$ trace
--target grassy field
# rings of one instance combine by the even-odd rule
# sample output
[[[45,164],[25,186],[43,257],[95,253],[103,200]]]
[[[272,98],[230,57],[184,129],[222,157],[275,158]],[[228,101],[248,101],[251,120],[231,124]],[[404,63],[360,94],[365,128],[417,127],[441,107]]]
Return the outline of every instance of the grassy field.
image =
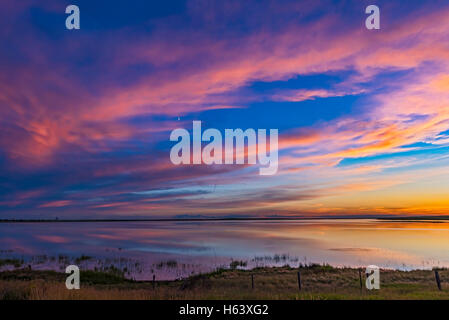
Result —
[[[116,275],[91,271],[81,271],[81,290],[66,290],[65,285],[66,274],[49,271],[35,271],[22,269],[0,273],[0,299],[29,299],[33,300],[48,299],[449,299],[449,270],[439,270],[442,283],[442,292],[437,289],[433,271],[406,271],[381,270],[381,290],[360,290],[359,273],[356,269],[314,265],[300,268],[303,289],[299,292],[297,276],[298,269],[288,267],[274,268],[260,268],[248,271],[240,270],[222,270],[212,273],[190,277],[184,280],[172,281],[157,281],[153,287],[153,282],[137,282],[128,280]],[[252,288],[251,274],[254,278],[254,288]]]

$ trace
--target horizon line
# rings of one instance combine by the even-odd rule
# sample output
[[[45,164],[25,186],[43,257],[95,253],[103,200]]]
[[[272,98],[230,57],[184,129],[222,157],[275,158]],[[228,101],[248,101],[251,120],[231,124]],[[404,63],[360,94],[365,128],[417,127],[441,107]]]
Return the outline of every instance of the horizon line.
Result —
[[[144,219],[132,218],[106,219],[60,219],[56,218],[52,219],[0,219],[0,223],[36,223],[59,222],[61,223],[66,222],[142,222],[178,222],[201,221],[252,221],[301,220],[342,220],[346,219],[363,220],[369,219],[384,220],[449,220],[449,216],[444,215],[440,216],[392,216],[340,216],[324,217],[326,216],[312,217],[299,216],[291,217],[240,217],[196,218],[142,218]]]

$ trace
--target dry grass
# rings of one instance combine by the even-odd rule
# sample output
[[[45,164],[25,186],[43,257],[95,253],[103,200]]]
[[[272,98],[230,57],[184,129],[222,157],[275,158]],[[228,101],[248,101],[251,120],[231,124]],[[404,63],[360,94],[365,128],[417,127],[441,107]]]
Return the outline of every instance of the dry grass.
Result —
[[[301,267],[302,291],[298,291],[297,274],[298,270],[286,267],[278,268],[261,268],[249,271],[235,270],[222,270],[214,273],[196,276],[182,281],[172,281],[158,282],[154,289],[151,282],[134,282],[113,276],[96,272],[84,272],[81,276],[81,290],[66,290],[65,285],[65,279],[66,275],[54,272],[45,272],[21,270],[0,273],[0,299],[29,299],[33,300],[84,299],[233,299],[449,299],[449,285],[443,281],[449,281],[449,270],[440,270],[440,276],[443,282],[443,291],[437,291],[433,271],[412,271],[408,272],[387,270],[381,270],[381,290],[369,291],[360,289],[358,270],[349,268],[337,269],[326,266]],[[251,288],[251,274],[254,274],[255,288]]]

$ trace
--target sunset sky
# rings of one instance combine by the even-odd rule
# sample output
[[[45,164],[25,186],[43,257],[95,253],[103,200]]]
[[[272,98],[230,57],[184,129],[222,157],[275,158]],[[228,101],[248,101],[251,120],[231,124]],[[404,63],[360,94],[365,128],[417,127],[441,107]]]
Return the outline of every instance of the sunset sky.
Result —
[[[349,1],[251,1],[247,0],[137,1],[78,0],[70,3],[63,1],[1,0],[0,10],[0,218],[61,218],[283,216],[398,215],[449,214],[449,1]],[[260,176],[258,165],[173,165],[170,161],[170,132],[177,128],[192,129],[192,120],[201,120],[204,128],[279,129],[279,169],[276,175]],[[65,9],[68,4],[77,4],[81,12],[81,30],[67,30]],[[381,30],[367,30],[365,8],[371,4],[379,5],[381,14]]]

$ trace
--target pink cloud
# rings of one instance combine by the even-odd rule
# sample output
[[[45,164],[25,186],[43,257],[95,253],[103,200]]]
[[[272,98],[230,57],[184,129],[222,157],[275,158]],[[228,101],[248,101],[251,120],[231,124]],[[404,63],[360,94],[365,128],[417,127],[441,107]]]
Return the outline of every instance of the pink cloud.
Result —
[[[39,235],[35,238],[48,242],[53,243],[58,243],[60,244],[69,242],[66,238],[59,236],[40,235]]]
[[[286,79],[294,75],[339,70],[355,67],[360,71],[371,74],[373,68],[413,68],[428,60],[444,62],[448,57],[447,48],[442,44],[446,34],[449,14],[446,9],[440,12],[426,15],[411,24],[406,21],[400,22],[408,28],[399,25],[377,36],[358,30],[340,34],[331,32],[340,21],[330,16],[308,25],[290,26],[277,34],[261,32],[233,40],[213,40],[203,36],[196,46],[174,44],[157,35],[148,47],[144,42],[123,46],[122,50],[129,51],[135,59],[117,61],[123,65],[132,62],[149,63],[158,65],[176,62],[189,57],[196,59],[206,55],[213,63],[183,70],[160,70],[129,87],[110,86],[102,88],[100,96],[95,97],[88,93],[84,85],[69,83],[59,75],[64,67],[56,65],[53,73],[27,69],[26,73],[41,74],[41,82],[58,84],[63,94],[38,91],[36,85],[31,82],[32,77],[22,73],[20,83],[12,85],[0,99],[12,108],[18,124],[24,132],[21,143],[13,145],[7,141],[0,142],[13,158],[32,158],[36,161],[51,157],[52,153],[68,144],[80,145],[93,151],[102,148],[102,141],[126,139],[138,134],[139,130],[126,124],[117,122],[122,118],[148,114],[163,114],[176,117],[182,114],[215,108],[209,104],[228,106],[233,102],[227,93],[254,80],[268,81]],[[318,97],[340,96],[348,93],[341,91],[332,92],[319,89],[312,91],[299,91],[283,98],[289,101],[301,101]],[[378,145],[366,146],[363,150],[378,150],[396,145],[379,141]],[[18,99],[17,89],[28,98],[26,110]],[[436,27],[431,21],[443,21]],[[267,39],[277,39],[270,44]],[[69,97],[76,97],[73,103]]]
[[[42,204],[38,207],[43,208],[60,207],[64,207],[69,206],[73,203],[72,202],[71,200],[60,200],[58,201],[54,201]]]

